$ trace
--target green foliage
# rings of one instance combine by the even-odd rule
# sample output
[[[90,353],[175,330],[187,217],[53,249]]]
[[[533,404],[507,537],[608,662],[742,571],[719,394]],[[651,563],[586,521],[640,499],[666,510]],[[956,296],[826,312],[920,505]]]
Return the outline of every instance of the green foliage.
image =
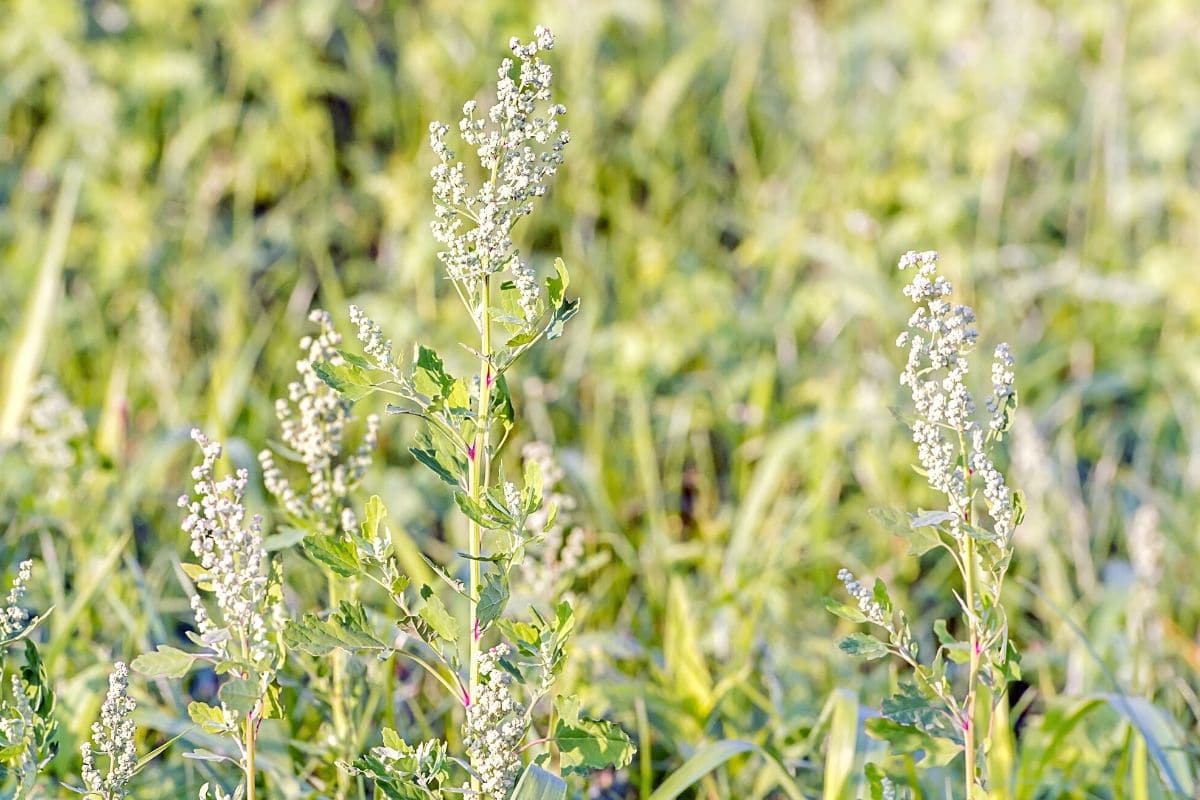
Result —
[[[1008,797],[1170,795],[1171,780],[1133,721],[1096,692],[1151,702],[1178,736],[1157,738],[1187,797],[1197,719],[1185,688],[1194,684],[1200,594],[1189,569],[1200,557],[1194,523],[1198,292],[1194,278],[1199,32],[1191,5],[1135,0],[1128,4],[588,4],[549,22],[563,38],[553,53],[573,135],[562,179],[513,237],[543,278],[559,255],[572,267],[560,313],[543,297],[541,322],[570,313],[569,330],[548,349],[499,321],[495,371],[503,356],[532,343],[513,370],[495,379],[497,440],[513,407],[503,462],[515,477],[520,447],[533,440],[553,444],[566,471],[560,517],[579,530],[579,565],[531,592],[522,564],[509,574],[508,621],[524,623],[531,598],[548,620],[567,591],[580,632],[555,691],[635,733],[640,752],[626,773],[602,777],[627,794],[647,797],[705,744],[726,737],[748,747],[677,786],[677,796],[768,797],[777,775],[749,746],[762,744],[810,798],[824,793],[822,710],[839,689],[857,694],[867,734],[859,740],[849,792],[874,792],[861,767],[873,763],[914,796],[941,796],[960,766],[952,748],[912,728],[904,741],[880,741],[888,719],[870,716],[894,690],[894,671],[847,657],[835,645],[861,621],[820,612],[832,571],[846,564],[884,577],[925,664],[940,655],[953,687],[961,670],[966,636],[936,528],[882,535],[870,509],[937,507],[912,470],[910,434],[882,410],[900,404],[892,342],[909,311],[900,307],[891,264],[913,244],[943,246],[957,285],[993,331],[1008,331],[1021,369],[1020,406],[1006,411],[1025,517],[1004,595],[1010,636],[1025,652],[994,666],[1008,697],[1015,778],[996,792]],[[174,498],[187,489],[191,463],[181,444],[192,423],[222,435],[229,465],[249,467],[251,511],[266,513],[267,547],[284,568],[288,619],[331,625],[343,599],[364,607],[368,634],[387,645],[354,653],[290,648],[280,697],[288,718],[262,722],[264,782],[276,796],[306,798],[340,793],[338,760],[354,762],[389,725],[407,741],[453,736],[461,717],[450,672],[412,631],[421,586],[431,585],[460,623],[467,607],[466,523],[449,491],[466,492],[473,410],[422,440],[426,423],[349,340],[339,345],[360,415],[388,402],[375,463],[351,505],[361,522],[378,494],[391,509],[355,552],[372,577],[342,578],[299,548],[315,531],[262,499],[253,451],[266,444],[285,459],[271,401],[288,395],[306,310],[330,308],[341,332],[348,301],[378,313],[410,376],[416,340],[439,353],[446,371],[474,393],[476,356],[453,344],[476,335],[451,283],[434,275],[428,204],[428,120],[446,116],[494,76],[496,43],[529,30],[534,9],[488,1],[224,4],[20,0],[6,6],[0,35],[0,567],[31,557],[45,560],[26,605],[55,611],[33,640],[58,698],[59,753],[43,767],[37,791],[77,783],[80,746],[104,690],[97,664],[170,645],[196,652]],[[194,797],[201,782],[232,792],[228,742],[204,734],[186,720],[188,702],[215,703],[226,675],[196,661],[184,679],[136,679],[140,752],[185,737],[161,753],[131,787],[143,800]],[[65,449],[15,435],[51,374],[84,427],[56,426]],[[691,600],[666,626],[674,577]],[[516,316],[509,291],[496,286],[496,318]],[[8,674],[19,670],[23,644],[14,644]],[[335,726],[334,685],[346,690]],[[488,637],[510,638],[502,617]]]

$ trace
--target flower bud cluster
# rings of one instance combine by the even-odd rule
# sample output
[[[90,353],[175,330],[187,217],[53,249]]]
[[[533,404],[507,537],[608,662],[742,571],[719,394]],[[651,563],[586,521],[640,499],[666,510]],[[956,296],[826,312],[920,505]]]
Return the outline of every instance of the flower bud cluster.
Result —
[[[248,477],[246,469],[240,469],[232,476],[218,480],[215,476],[215,464],[221,453],[221,444],[209,440],[199,429],[192,429],[192,438],[201,448],[203,461],[192,470],[195,500],[186,495],[180,498],[179,506],[188,511],[181,528],[191,536],[191,550],[204,572],[200,580],[211,585],[219,617],[214,621],[198,596],[191,599],[199,634],[220,656],[228,656],[231,639],[245,648],[239,655],[256,664],[272,659],[275,651],[268,638],[268,591],[267,558],[263,543],[260,516],[247,519],[244,498]]]
[[[27,458],[32,465],[52,470],[65,470],[75,465],[76,457],[72,443],[88,431],[82,412],[71,403],[51,377],[43,376],[33,386],[28,422],[20,432],[20,440]]]
[[[991,378],[993,392],[986,405],[991,416],[989,427],[997,439],[1003,435],[1005,427],[1004,411],[1007,401],[1015,395],[1013,366],[1015,362],[1008,343],[1000,343],[994,350]]]
[[[896,344],[908,348],[908,358],[899,382],[909,388],[919,418],[913,423],[913,439],[918,449],[918,458],[930,486],[946,496],[949,510],[956,516],[950,527],[957,537],[962,535],[962,523],[970,518],[971,480],[977,475],[983,487],[983,497],[1002,547],[1007,547],[1017,518],[1011,490],[989,456],[990,447],[1003,438],[1011,398],[1015,397],[1012,351],[1006,343],[995,347],[991,372],[992,393],[987,402],[990,417],[986,431],[975,419],[975,404],[965,382],[968,371],[968,356],[977,341],[974,311],[968,306],[952,304],[946,299],[953,293],[951,283],[937,272],[937,252],[908,252],[900,259],[899,268],[917,270],[904,292],[917,306],[908,323],[909,330],[901,334]]]
[[[367,416],[365,436],[357,448],[347,456],[342,456],[346,427],[352,417],[350,403],[318,376],[314,366],[321,361],[335,366],[345,363],[338,349],[341,339],[327,311],[313,310],[308,319],[320,327],[317,336],[305,336],[299,344],[304,356],[295,363],[300,378],[288,384],[288,397],[277,399],[275,406],[283,443],[298,457],[308,475],[307,490],[302,494],[296,491],[277,464],[271,451],[263,450],[259,455],[265,486],[293,517],[305,519],[332,529],[340,525],[348,531],[357,528],[357,521],[347,502],[349,495],[365,474],[378,440],[379,417],[374,415]]]
[[[457,159],[446,140],[451,126],[437,121],[430,125],[430,141],[438,162],[430,173],[434,183],[435,218],[431,226],[435,238],[445,248],[438,254],[453,281],[469,282],[508,267],[521,294],[521,306],[528,320],[536,314],[538,294],[534,272],[516,255],[510,235],[515,222],[532,212],[533,200],[546,192],[548,182],[562,162],[570,134],[559,127],[559,118],[567,112],[563,105],[551,102],[552,70],[537,54],[553,49],[555,39],[548,29],[539,26],[529,44],[513,38],[509,47],[516,61],[505,57],[498,70],[496,101],[484,116],[477,115],[477,102],[467,101],[457,128],[464,145],[473,148],[485,178],[473,192],[463,163]]]
[[[91,741],[81,744],[82,767],[81,776],[86,790],[105,800],[119,800],[126,796],[126,786],[134,775],[138,759],[134,743],[136,727],[130,716],[137,704],[128,695],[128,669],[124,663],[117,662],[109,679],[109,688],[97,722],[93,723]],[[108,757],[108,769],[106,774],[100,774],[95,765],[95,752]]]
[[[890,630],[892,629],[892,622],[887,616],[883,608],[874,598],[872,592],[862,585],[848,569],[842,568],[837,574],[837,578],[843,583],[848,594],[856,600],[860,609],[870,622]]]
[[[6,716],[0,717],[0,735],[6,740],[13,743],[27,741],[32,732],[36,718],[27,693],[28,685],[19,675],[14,673],[11,677],[11,688],[13,696],[13,704],[12,709],[16,711],[16,716],[10,717]],[[21,766],[26,769],[32,766],[26,763]]]
[[[356,335],[366,354],[376,368],[389,372],[395,380],[401,380],[401,375],[399,366],[393,355],[392,340],[385,337],[380,326],[373,320],[357,305],[349,305],[349,315],[351,323],[356,326]]]
[[[510,688],[512,678],[499,663],[512,652],[508,645],[501,644],[481,654],[478,661],[479,681],[478,695],[472,699],[468,708],[464,734],[464,742],[471,765],[480,782],[480,789],[477,793],[465,785],[463,797],[475,800],[506,800],[521,769],[520,746],[526,727],[525,708],[513,695]]]
[[[541,470],[543,482],[543,505],[526,519],[526,528],[532,536],[541,536],[541,542],[530,548],[531,556],[518,565],[522,581],[534,597],[552,597],[560,583],[578,568],[584,557],[586,533],[583,528],[572,525],[572,513],[577,507],[575,498],[559,488],[565,477],[564,471],[558,462],[549,443],[534,441],[524,446],[522,453],[524,460],[536,462]],[[556,507],[558,511],[553,524],[546,528],[550,513]]]
[[[6,606],[0,613],[0,631],[6,637],[15,636],[23,630],[29,618],[28,612],[22,607],[21,602],[26,592],[28,584],[31,579],[33,562],[28,559],[19,564],[17,573],[12,584],[6,600]]]

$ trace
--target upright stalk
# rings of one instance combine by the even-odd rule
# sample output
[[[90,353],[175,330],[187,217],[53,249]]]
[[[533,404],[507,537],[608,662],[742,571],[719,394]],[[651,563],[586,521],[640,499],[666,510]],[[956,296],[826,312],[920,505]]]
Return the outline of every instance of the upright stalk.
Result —
[[[478,504],[487,487],[489,476],[488,461],[490,402],[490,392],[492,379],[490,358],[491,354],[490,276],[486,274],[480,279],[479,291],[481,340],[479,374],[479,394],[477,412],[477,428],[471,450],[468,454],[469,466],[469,491],[471,499]],[[478,695],[480,640],[477,611],[477,604],[480,588],[480,557],[482,549],[482,528],[478,522],[469,520],[469,616],[469,663],[468,704],[475,701]]]
[[[246,800],[255,800],[256,789],[255,784],[255,758],[256,734],[254,721],[251,713],[246,713],[244,723],[244,744],[246,757],[245,768]]]
[[[966,534],[964,549],[964,569],[965,598],[969,629],[969,668],[966,694],[964,704],[965,725],[964,746],[965,760],[966,796],[970,797],[977,780],[976,748],[976,730],[977,726],[976,709],[976,690],[980,665],[980,650],[979,627],[975,611],[975,589],[974,585],[975,559],[974,540]]]
[[[331,692],[330,701],[334,730],[340,756],[348,761],[352,760],[354,755],[348,746],[349,736],[349,727],[345,696],[345,661],[347,654],[338,648],[331,653]],[[336,772],[337,778],[337,799],[345,800],[350,790],[350,775],[345,770],[338,768]],[[329,598],[330,608],[336,610],[340,604],[340,595],[337,577],[331,573],[328,576]]]

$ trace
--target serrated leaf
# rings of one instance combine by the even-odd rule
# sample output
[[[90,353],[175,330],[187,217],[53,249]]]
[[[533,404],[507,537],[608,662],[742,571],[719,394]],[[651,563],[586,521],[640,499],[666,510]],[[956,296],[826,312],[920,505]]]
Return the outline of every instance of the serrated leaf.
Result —
[[[454,642],[457,638],[457,626],[454,619],[447,610],[440,598],[427,587],[423,587],[422,594],[425,599],[425,603],[417,614],[439,637],[447,642]]]
[[[880,707],[883,716],[902,725],[915,727],[931,735],[950,740],[958,744],[962,744],[962,734],[955,724],[948,710],[936,699],[925,696],[917,686],[908,682],[901,682],[896,694],[884,700]]]
[[[336,391],[349,402],[355,402],[370,394],[374,391],[370,378],[362,367],[349,363],[335,365],[328,362],[319,361],[313,363],[313,371],[324,383]]]
[[[477,617],[481,628],[485,628],[501,616],[510,596],[507,575],[501,571],[492,571],[485,578],[485,582],[480,594],[477,609]]]
[[[132,669],[141,674],[150,677],[159,677],[184,678],[198,657],[170,646],[159,645],[155,652],[140,655],[133,660],[130,665]]]
[[[324,621],[312,613],[304,614],[299,621],[289,620],[284,630],[284,641],[287,646],[317,657],[326,656],[336,648],[351,652],[385,652],[391,649],[372,633],[367,622],[365,612],[361,604],[343,601],[337,611]]]
[[[585,773],[592,770],[614,767],[620,769],[629,765],[636,750],[630,739],[620,727],[611,722],[583,717],[579,717],[570,724],[561,719],[556,726],[554,736],[561,752],[561,765],[564,773]]]
[[[361,572],[357,551],[351,541],[337,534],[316,534],[303,539],[302,549],[313,560],[326,566],[341,577],[355,577]]]
[[[432,398],[439,398],[448,396],[454,387],[455,379],[446,371],[441,357],[432,349],[418,344],[413,374],[413,384],[417,391]]]
[[[203,731],[212,734],[218,734],[229,730],[225,715],[221,708],[212,706],[201,702],[194,701],[188,704],[188,715],[193,722],[200,726]]]
[[[873,660],[886,656],[889,652],[886,646],[874,636],[861,633],[853,633],[839,641],[839,649],[852,656]]]

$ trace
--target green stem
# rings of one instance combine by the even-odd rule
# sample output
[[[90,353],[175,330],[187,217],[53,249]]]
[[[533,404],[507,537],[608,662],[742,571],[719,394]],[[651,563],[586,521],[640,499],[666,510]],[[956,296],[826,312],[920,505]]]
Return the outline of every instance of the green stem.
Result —
[[[976,760],[977,753],[976,730],[977,725],[976,704],[977,687],[980,664],[980,641],[978,620],[975,611],[975,564],[974,541],[969,534],[965,534],[964,554],[965,568],[964,572],[965,596],[968,612],[968,623],[970,630],[970,656],[966,698],[964,704],[964,723],[966,728],[964,739],[966,796],[970,797],[973,788],[978,780]]]
[[[335,736],[340,757],[347,761],[352,761],[354,756],[349,747],[350,742],[348,718],[345,697],[345,664],[346,654],[341,649],[335,649],[331,656],[331,693],[330,702]],[[345,800],[351,790],[350,777],[344,770],[336,767],[337,799]],[[332,611],[336,611],[340,603],[340,595],[337,577],[331,573],[327,573],[329,604]]]
[[[255,756],[256,732],[253,718],[251,714],[247,712],[244,723],[245,770],[246,800],[255,800]]]
[[[492,378],[490,358],[491,354],[490,277],[486,273],[480,280],[480,324],[481,340],[479,374],[479,393],[475,437],[469,457],[469,491],[471,499],[478,504],[486,490],[489,478],[487,464],[489,438],[490,394]],[[482,550],[482,527],[476,522],[470,519],[468,532],[470,553],[468,594],[469,604],[468,630],[469,646],[469,702],[474,702],[478,696],[478,659],[480,651],[480,640],[478,628],[477,603],[481,584],[479,556]],[[477,781],[473,779],[471,784],[476,785]]]

